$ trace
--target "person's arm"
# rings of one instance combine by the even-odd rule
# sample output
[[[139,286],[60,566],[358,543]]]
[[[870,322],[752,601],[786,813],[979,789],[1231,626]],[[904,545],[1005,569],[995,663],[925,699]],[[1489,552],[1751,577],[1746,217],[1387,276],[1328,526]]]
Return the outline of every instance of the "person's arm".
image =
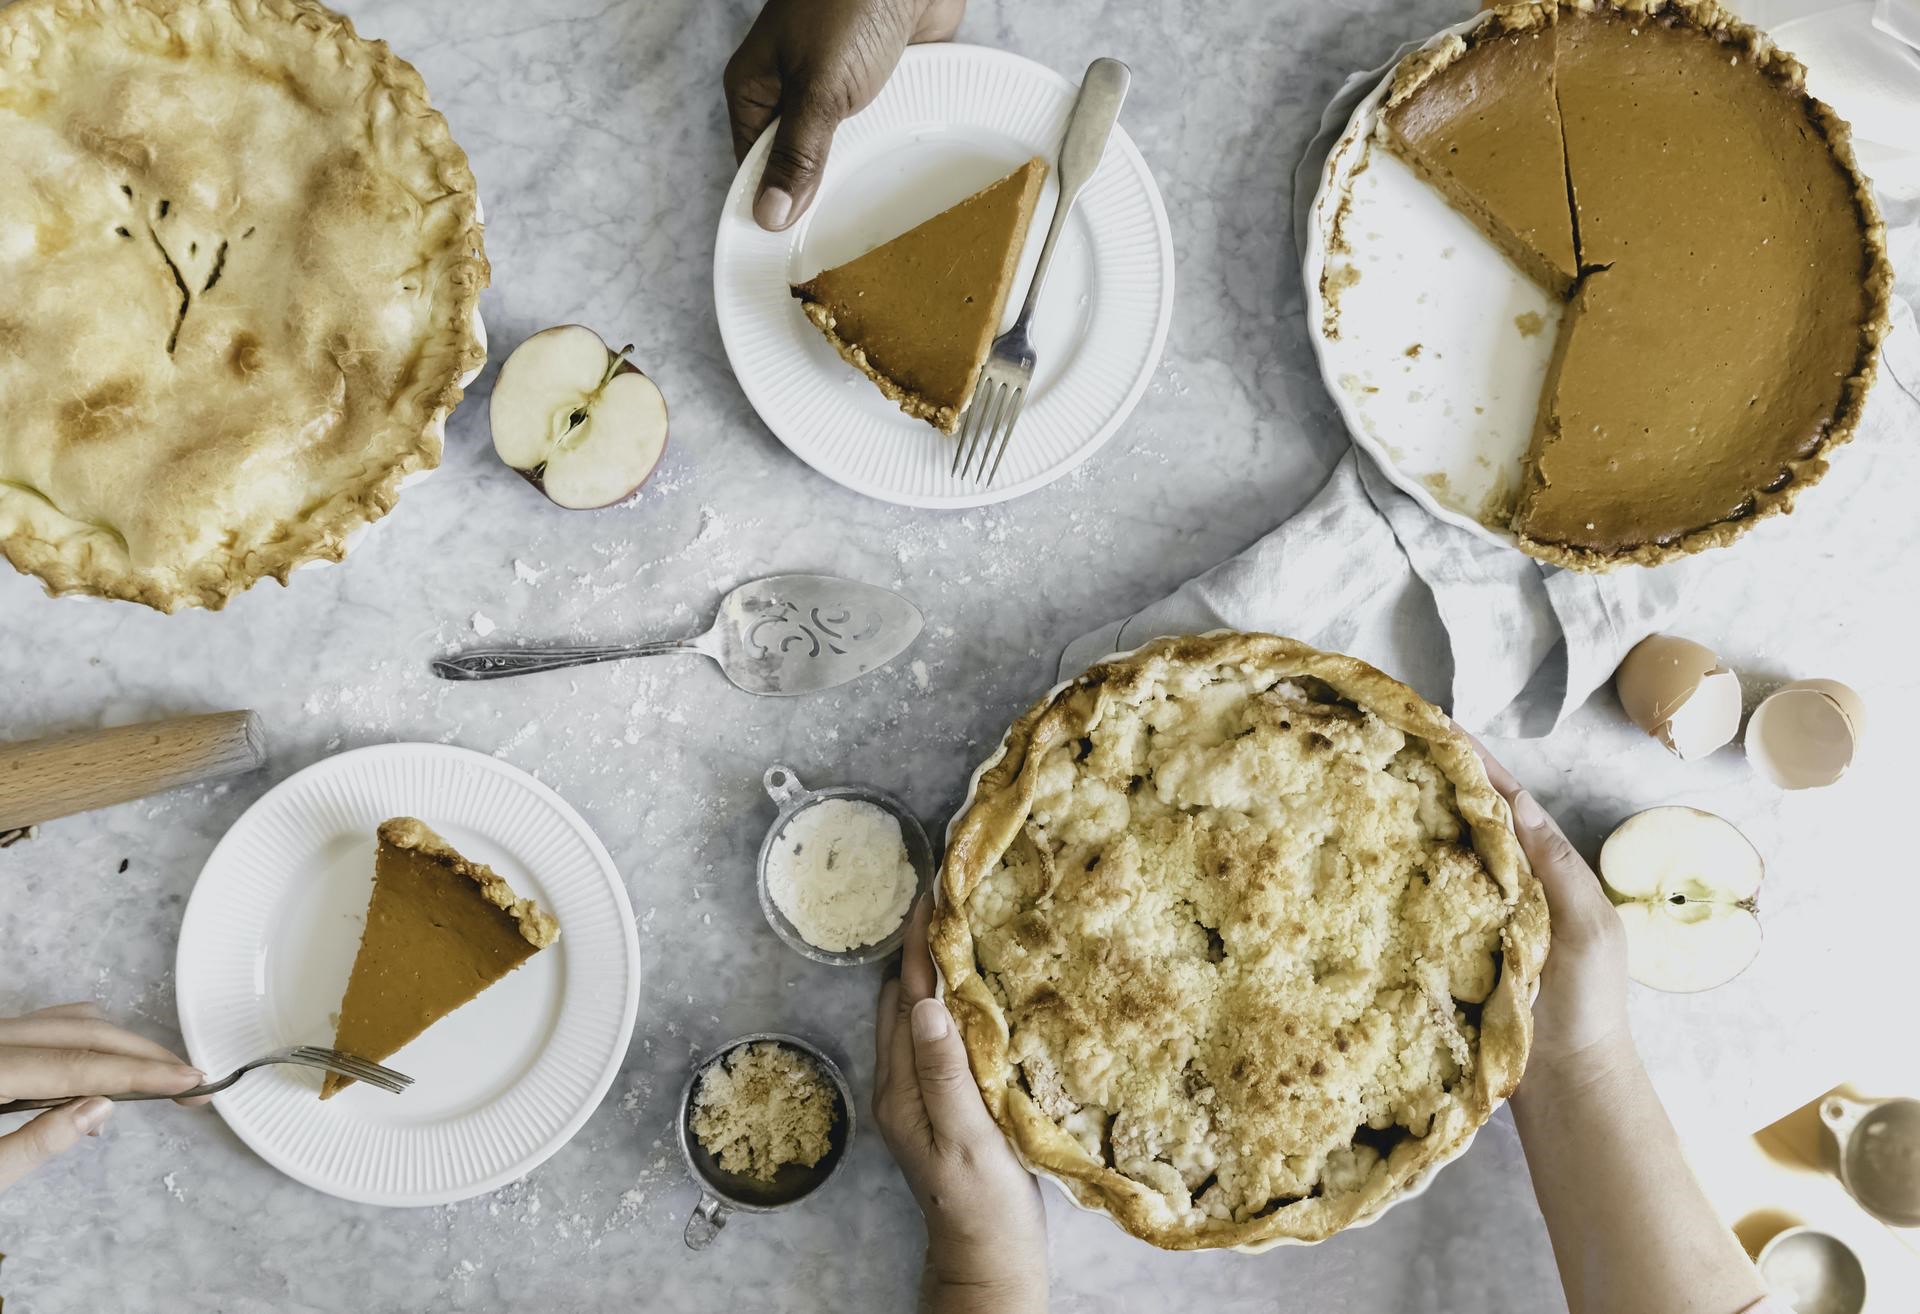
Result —
[[[1534,1008],[1535,1036],[1528,1066],[1511,1104],[1571,1314],[1738,1314],[1765,1294],[1758,1275],[1729,1228],[1719,1219],[1688,1165],[1631,1039],[1626,1010],[1626,951],[1621,925],[1595,874],[1532,795],[1482,749],[1490,779],[1512,806],[1519,840],[1548,898],[1552,939]]]
[[[966,0],[769,0],[726,67],[723,82],[736,160],[743,158],[776,116],[780,122],[754,206],[755,221],[768,230],[783,230],[795,222],[811,203],[838,124],[867,105],[878,95],[908,44],[951,39]]]
[[[88,1095],[38,1115],[0,1138],[0,1192],[88,1136],[97,1135],[114,1108],[101,1094],[134,1092],[168,1095],[203,1084],[205,1076],[159,1045],[110,1025],[93,1004],[81,1003],[50,1008],[18,1018],[0,1019],[0,1102]]]
[[[929,1236],[920,1294],[923,1314],[1045,1314],[1047,1303],[1045,1219],[1036,1182],[1015,1157],[985,1107],[971,1073],[965,1048],[944,1005],[933,997],[934,974],[926,937],[931,902],[923,898],[912,919],[898,976],[881,990],[876,1019],[875,1117],[884,1138],[923,1211]]]

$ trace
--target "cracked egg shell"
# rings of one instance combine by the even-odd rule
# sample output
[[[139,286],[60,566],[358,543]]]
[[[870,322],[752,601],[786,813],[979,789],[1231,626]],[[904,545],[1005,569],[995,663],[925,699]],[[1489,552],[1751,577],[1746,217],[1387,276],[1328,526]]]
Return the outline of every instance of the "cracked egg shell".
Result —
[[[1757,770],[1776,786],[1788,790],[1824,787],[1838,781],[1850,766],[1866,722],[1864,705],[1856,691],[1835,681],[1814,679],[1788,683],[1764,699],[1751,716],[1745,738],[1746,753]]]
[[[1629,718],[1683,761],[1707,756],[1732,741],[1738,731],[1741,711],[1741,692],[1737,674],[1723,666],[1711,650],[1687,639],[1657,634],[1645,638],[1628,653],[1615,674],[1616,691]]]

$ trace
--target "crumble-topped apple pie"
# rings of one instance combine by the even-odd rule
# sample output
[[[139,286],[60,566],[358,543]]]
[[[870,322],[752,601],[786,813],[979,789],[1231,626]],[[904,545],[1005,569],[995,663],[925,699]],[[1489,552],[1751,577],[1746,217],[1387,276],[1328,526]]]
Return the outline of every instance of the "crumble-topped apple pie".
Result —
[[[1286,1239],[1316,1241],[1376,1213],[1462,1147],[1519,1080],[1530,1042],[1530,999],[1548,945],[1545,900],[1470,743],[1442,712],[1367,664],[1274,636],[1224,633],[1159,641],[1095,668],[1029,710],[1011,729],[950,838],[932,947],[986,1103],[1022,1158],[1137,1235],[1165,1248],[1259,1247]]]
[[[473,174],[414,69],[311,0],[25,0],[0,8],[0,452],[0,552],[53,591],[132,599],[160,609],[221,605],[259,579],[343,554],[349,534],[389,511],[406,476],[439,463],[443,422],[484,357],[474,311],[487,278]]]

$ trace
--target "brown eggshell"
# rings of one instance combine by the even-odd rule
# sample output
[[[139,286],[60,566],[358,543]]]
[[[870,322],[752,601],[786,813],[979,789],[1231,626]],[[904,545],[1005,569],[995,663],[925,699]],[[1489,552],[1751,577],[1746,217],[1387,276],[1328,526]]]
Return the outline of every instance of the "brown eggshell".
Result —
[[[1704,757],[1732,740],[1738,729],[1740,710],[1739,677],[1721,665],[1717,655],[1702,645],[1676,636],[1652,635],[1638,643],[1626,656],[1615,675],[1615,686],[1624,710],[1633,722],[1684,760]]]
[[[1864,704],[1855,691],[1832,680],[1802,680],[1784,686],[1763,700],[1750,719],[1745,738],[1746,753],[1758,772],[1780,788],[1790,790],[1825,787],[1838,781],[1851,765],[1866,718]]]

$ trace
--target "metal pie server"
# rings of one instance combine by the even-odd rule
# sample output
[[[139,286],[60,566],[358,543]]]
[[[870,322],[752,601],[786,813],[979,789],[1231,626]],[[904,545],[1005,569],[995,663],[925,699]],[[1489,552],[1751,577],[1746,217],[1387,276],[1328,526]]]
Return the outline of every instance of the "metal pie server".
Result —
[[[673,653],[700,653],[715,660],[734,686],[761,696],[793,696],[832,688],[887,664],[913,642],[923,628],[923,616],[911,602],[888,590],[855,581],[815,575],[783,575],[742,584],[723,599],[718,618],[708,631],[698,636],[622,646],[475,649],[430,663],[437,676],[451,680],[493,679],[631,658]]]

